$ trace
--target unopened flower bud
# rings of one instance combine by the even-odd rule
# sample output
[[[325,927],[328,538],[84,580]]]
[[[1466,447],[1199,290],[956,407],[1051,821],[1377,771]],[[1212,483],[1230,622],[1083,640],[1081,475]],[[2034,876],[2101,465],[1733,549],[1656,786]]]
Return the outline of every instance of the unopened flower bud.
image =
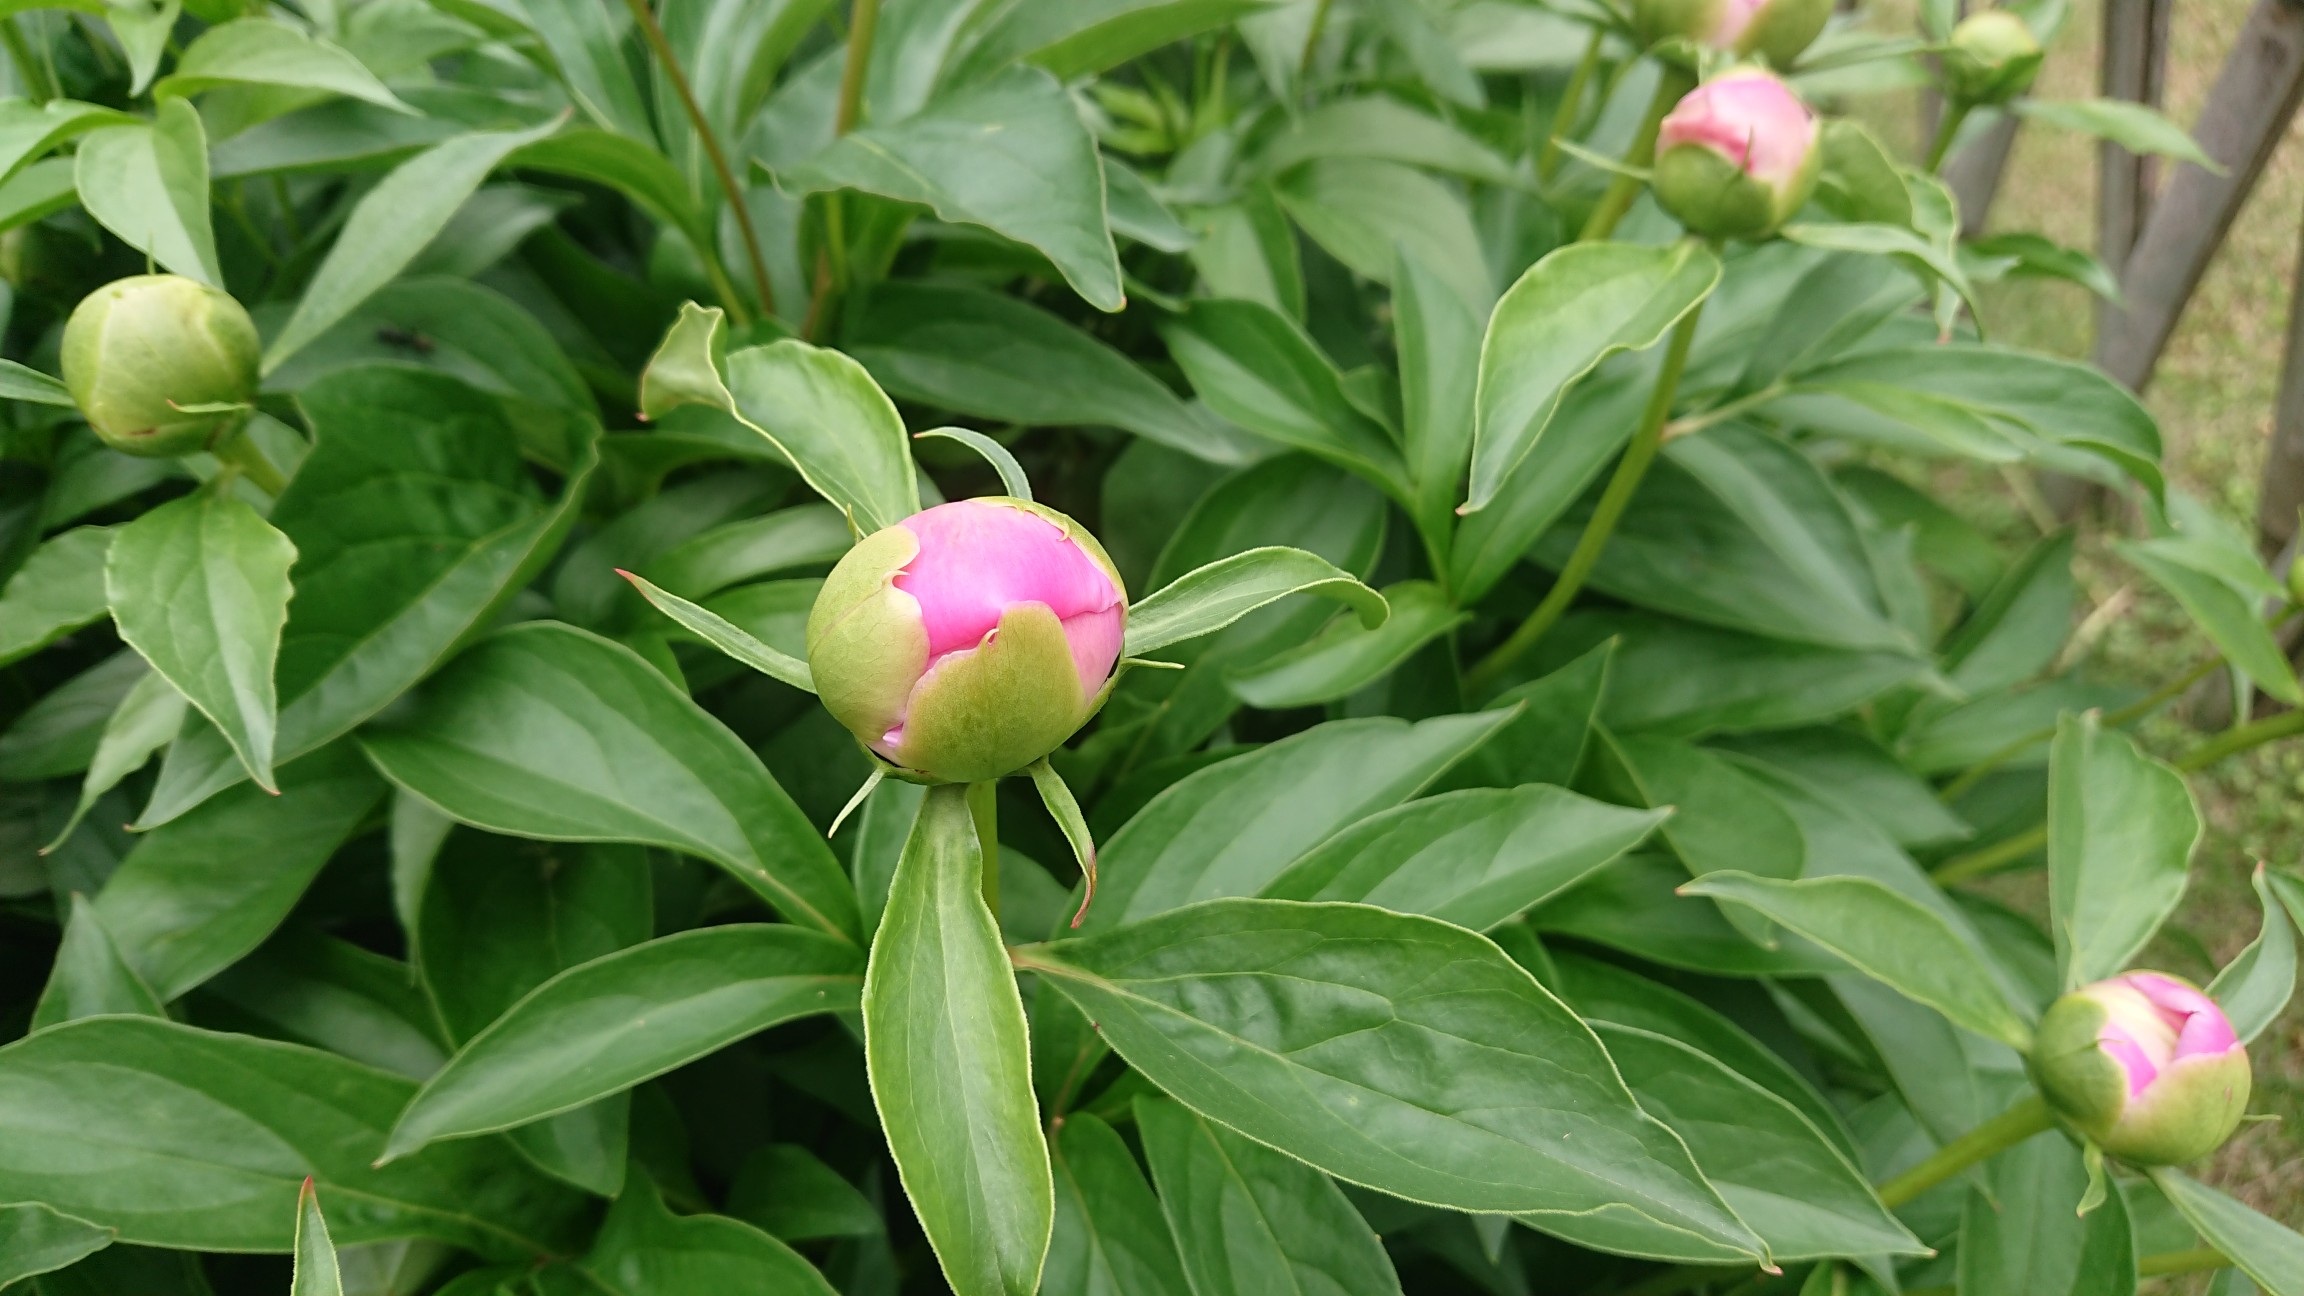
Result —
[[[826,708],[870,750],[911,776],[930,782],[974,782],[1013,774],[1058,747],[1100,707],[1121,651],[1126,608],[1124,588],[1108,557],[1078,523],[1050,509],[1011,498],[977,498],[933,507],[862,539],[832,570],[811,612],[805,643],[814,684]]]
[[[239,303],[223,291],[175,275],[145,275],[113,281],[84,297],[68,320],[60,347],[63,378],[74,400],[99,438],[117,450],[138,456],[166,457],[213,449],[241,429],[258,388],[261,347],[255,326]]]
[[[1805,202],[1814,185],[1820,151],[1818,118],[1785,83],[1763,70],[1739,68],[1693,89],[1660,124],[1652,185],[1658,203],[1690,230],[1710,237],[1760,239],[1772,233]]]
[[[1740,56],[1760,56],[1777,68],[1787,68],[1817,38],[1834,10],[1833,0],[1635,0],[1630,17],[1643,44],[1653,46],[1671,39],[1683,39],[1703,47]]]
[[[1942,59],[1945,96],[1956,103],[1973,106],[2000,105],[2021,95],[2031,87],[2045,55],[2030,27],[2017,14],[1993,8],[1972,15],[1955,26]]]
[[[2206,1156],[2224,1143],[2239,1123],[2250,1095],[2250,1059],[2225,1014],[2205,993],[2177,977],[2137,970],[2059,997],[2042,1017],[2029,1065],[2044,1098],[2059,1115],[2109,1154],[2141,1166],[2182,1164]]]

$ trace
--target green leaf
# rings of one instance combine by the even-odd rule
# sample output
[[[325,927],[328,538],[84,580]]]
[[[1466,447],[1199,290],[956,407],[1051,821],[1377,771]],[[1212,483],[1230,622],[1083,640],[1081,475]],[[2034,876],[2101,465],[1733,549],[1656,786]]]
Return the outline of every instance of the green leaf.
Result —
[[[1111,68],[1158,48],[1263,9],[1273,0],[1027,0],[998,9],[947,73],[955,80],[965,80],[1017,60],[1035,63],[1067,82]]]
[[[131,650],[122,650],[105,657],[45,694],[15,717],[0,735],[0,781],[31,782],[85,771],[96,754],[106,723],[138,681],[150,675],[149,667]]]
[[[727,588],[781,572],[833,565],[852,545],[852,535],[844,517],[832,506],[816,503],[783,508],[760,517],[740,519],[700,532],[646,562],[646,574],[660,587],[687,598],[704,598]]]
[[[1107,1042],[1143,1076],[1205,1116],[1346,1180],[1413,1200],[1465,1210],[1510,1212],[1578,1244],[1631,1254],[1718,1259],[1761,1255],[1762,1245],[1707,1186],[1679,1138],[1638,1108],[1591,1030],[1485,939],[1443,923],[1362,906],[1216,899],[1109,932],[1015,951],[1016,963],[1053,983],[1095,1022]]]
[[[2059,279],[2081,286],[2112,304],[2123,302],[2117,276],[2103,261],[2087,251],[2062,244],[2042,235],[2021,231],[2011,231],[1969,241],[1965,246],[1971,253],[1988,258],[2008,258],[2015,262],[2008,272],[2011,278],[2023,276]]]
[[[314,1180],[308,1177],[299,1190],[297,1225],[293,1242],[293,1266],[291,1296],[344,1296],[344,1285],[336,1251],[320,1206]]]
[[[581,1218],[582,1201],[488,1144],[463,1144],[380,1170],[370,1167],[391,1120],[415,1084],[311,1048],[201,1030],[152,1018],[105,1016],[66,1023],[0,1048],[0,1197],[38,1202],[116,1232],[121,1242],[196,1250],[289,1252],[293,1248],[299,1190],[306,1179],[362,1208],[336,1220],[339,1245],[428,1236],[501,1259],[563,1252]]]
[[[2304,693],[2286,653],[2258,613],[2250,594],[2230,585],[2199,559],[2197,547],[2181,536],[2147,540],[2116,542],[2115,549],[2172,595],[2233,666],[2273,697],[2292,706],[2304,704]]]
[[[1852,966],[1910,998],[1934,1008],[1959,1025],[2022,1051],[2029,1045],[2031,1030],[2010,1004],[1992,972],[1942,917],[1871,878],[1831,875],[1787,882],[1724,869],[1679,887],[1680,894],[1711,897],[1745,905],[1846,960]]]
[[[1105,901],[1091,912],[1085,926],[1094,931],[1135,922],[1208,898],[1258,894],[1300,856],[1359,820],[1408,800],[1501,728],[1514,713],[1500,711],[1408,722],[1390,717],[1335,721],[1198,770],[1162,791],[1105,844],[1100,864],[1107,881]]]
[[[354,205],[327,257],[315,269],[292,314],[267,346],[263,367],[268,374],[394,279],[436,236],[494,168],[520,147],[547,136],[560,125],[557,119],[527,131],[472,132],[437,144],[396,167]]]
[[[2115,99],[2053,100],[2025,97],[2011,105],[2011,110],[2023,117],[2049,125],[2108,140],[2133,153],[2164,156],[2192,163],[2220,176],[2225,169],[2181,127],[2160,112],[2144,103]]]
[[[11,360],[0,360],[0,398],[68,408],[72,408],[75,404],[68,390],[60,380]]]
[[[618,570],[657,609],[733,659],[794,687],[814,693],[812,675],[807,662],[773,647],[712,612],[655,586],[644,578]]]
[[[1335,1296],[1399,1296],[1400,1282],[1380,1240],[1334,1181],[1311,1167],[1233,1132],[1168,1099],[1138,1097],[1133,1109],[1172,1237],[1191,1291],[1198,1296],[1261,1296],[1265,1293],[1331,1293]],[[1186,1290],[1180,1280],[1168,1289]]]
[[[853,1185],[805,1147],[794,1144],[770,1144],[748,1155],[729,1189],[726,1212],[785,1241],[794,1242],[840,1237],[868,1237],[880,1234],[886,1227],[877,1206]]]
[[[499,403],[446,376],[370,366],[320,378],[300,396],[317,441],[272,511],[272,522],[296,544],[298,595],[290,606],[275,677],[281,701],[278,752],[283,760],[317,749],[361,724],[441,665],[553,556],[575,521],[595,464],[589,420],[567,425],[575,456],[556,502],[542,500],[522,456],[521,427],[548,426],[554,417],[516,419]],[[244,776],[217,734],[197,724],[171,748],[140,826],[164,823]]]
[[[897,281],[874,286],[844,347],[896,396],[968,415],[1031,426],[1103,425],[1117,427],[1216,464],[1244,464],[1262,455],[1262,444],[1193,409],[1134,361],[1079,328],[1028,302],[964,285]]]
[[[264,941],[293,908],[321,867],[376,806],[384,788],[348,742],[281,766],[278,797],[245,783],[212,799],[198,809],[140,838],[98,895],[94,909],[128,961],[164,1000],[172,1000],[235,962]]]
[[[682,170],[646,139],[647,129],[643,122],[639,134],[576,127],[524,145],[506,160],[506,167],[545,172],[599,184],[620,192],[654,219],[681,233],[694,253],[714,248],[710,222]]]
[[[723,410],[761,434],[823,496],[847,514],[860,535],[875,532],[920,510],[917,479],[900,416],[863,368],[844,354],[789,339],[732,353],[727,357],[728,379],[723,385],[711,355],[723,312],[687,304],[641,377],[641,406],[645,417],[656,418],[683,404],[702,403]]]
[[[2271,1296],[2304,1296],[2304,1237],[2174,1168],[2165,1167],[2148,1171],[2154,1183],[2208,1244],[2221,1252]]]
[[[1364,627],[1372,630],[1385,624],[1390,610],[1383,596],[1324,559],[1300,549],[1272,546],[1239,552],[1185,573],[1129,608],[1124,654],[1140,657],[1171,645],[1225,628],[1255,610],[1291,594],[1306,593],[1343,602],[1357,612]]]
[[[1294,649],[1230,673],[1227,678],[1234,692],[1251,705],[1273,710],[1320,704],[1348,696],[1391,673],[1427,644],[1466,623],[1471,614],[1457,610],[1440,587],[1428,581],[1402,581],[1381,592],[1389,613],[1382,625],[1371,629],[1354,618],[1338,617],[1325,631]]]
[[[658,1296],[662,1294],[755,1291],[802,1296],[835,1296],[835,1289],[803,1257],[779,1240],[749,1224],[723,1215],[676,1215],[666,1208],[656,1184],[638,1175],[634,1184],[617,1199],[582,1265],[594,1287],[613,1296]]]
[[[310,1045],[395,1073],[420,1080],[440,1067],[449,1051],[433,1009],[407,962],[381,955],[303,925],[287,926],[265,945],[203,986],[199,1002],[211,1025],[229,1023],[248,1033]]]
[[[27,166],[0,185],[0,231],[16,228],[72,206],[78,193],[76,158],[49,158]]]
[[[622,38],[628,30],[615,9],[599,0],[514,0],[498,8],[523,17],[542,41],[572,99],[592,118],[609,128],[653,144],[654,137],[648,110],[626,55]]]
[[[861,981],[855,947],[828,936],[784,924],[737,924],[696,929],[653,940],[571,967],[525,995],[465,1045],[401,1112],[384,1154],[401,1158],[432,1142],[511,1128],[611,1096],[786,1020],[855,1008]]]
[[[209,28],[183,50],[172,73],[152,86],[155,97],[163,100],[230,86],[273,86],[347,96],[404,112],[413,112],[352,54],[335,45],[282,22],[264,18],[243,18]]]
[[[981,895],[982,855],[963,786],[930,787],[900,861],[872,950],[863,998],[865,1048],[874,1102],[906,1192],[956,1296],[1030,1296],[1039,1286],[1054,1219],[1053,1181],[1030,1078],[1025,1016],[998,928]]]
[[[1407,164],[1374,158],[1341,156],[1308,160],[1274,181],[1274,192],[1282,206],[1312,240],[1354,272],[1391,287],[1399,255],[1405,251],[1429,266],[1433,274],[1475,311],[1484,311],[1494,302],[1495,290],[1469,206],[1450,186]]]
[[[510,627],[476,645],[439,674],[409,713],[362,732],[363,748],[390,779],[462,822],[493,831],[548,840],[638,842],[689,852],[718,864],[793,920],[854,942],[860,932],[854,892],[823,840],[745,745],[632,651],[573,627],[547,622]]]
[[[0,1286],[10,1285],[30,1276],[61,1269],[110,1245],[114,1231],[70,1217],[35,1202],[0,1206]]]
[[[206,138],[198,113],[184,100],[159,102],[152,123],[101,128],[83,137],[74,158],[74,181],[87,213],[134,249],[145,252],[167,270],[216,287],[222,283],[209,207],[209,174]],[[34,174],[29,170],[16,178],[27,182]]]
[[[1974,831],[1938,799],[1935,788],[1902,765],[1890,754],[1864,735],[1840,728],[1816,727],[1742,735],[1723,740],[1719,745],[1762,762],[1793,777],[1855,811],[1884,830],[1897,844],[1908,847],[1962,840]]]
[[[246,503],[220,491],[209,490],[154,508],[118,530],[105,565],[108,600],[122,638],[141,653],[169,683],[216,726],[260,786],[276,792],[273,769],[278,720],[274,667],[292,593],[288,571],[297,558],[296,545]]]
[[[1985,1183],[1970,1188],[1960,1220],[1958,1273],[1960,1292],[1974,1296],[2133,1296],[2137,1284],[2135,1240],[2123,1192],[2111,1192],[2102,1206],[2083,1216],[2078,1211],[2089,1180],[2080,1150],[2059,1130],[2032,1137],[1991,1159],[1982,1170]]]
[[[370,365],[430,369],[452,375],[467,384],[526,405],[546,405],[586,418],[596,413],[592,393],[551,332],[523,307],[491,288],[469,281],[434,274],[401,279],[382,289],[268,375],[266,390],[298,392],[302,400],[313,400],[321,381],[341,370]],[[554,461],[553,466],[565,472],[570,464]]]
[[[14,175],[23,165],[72,138],[100,126],[131,124],[135,119],[114,109],[67,99],[52,99],[42,103],[13,98],[0,100],[0,182]]]
[[[1954,249],[1902,225],[1864,223],[1797,223],[1785,226],[1779,233],[1786,240],[1822,250],[1888,258],[1920,275],[1924,283],[1944,285],[1975,311],[1974,289]]]
[[[960,427],[939,427],[915,434],[915,439],[937,438],[955,441],[975,452],[994,468],[1002,483],[1005,495],[1030,502],[1033,498],[1029,479],[1021,466],[1005,446],[980,432]]]
[[[1726,918],[1720,905],[1678,893],[1689,882],[1686,867],[1669,855],[1635,852],[1568,893],[1534,910],[1527,921],[1537,932],[1570,935],[1582,941],[1629,953],[1666,967],[1722,976],[1814,976],[1839,970],[1843,963],[1810,946],[1789,944],[1773,950],[1758,945]]]
[[[1469,789],[1411,802],[1361,820],[1297,860],[1261,891],[1266,898],[1367,903],[1398,912],[1424,914],[1477,931],[1491,929],[1571,887],[1646,839],[1669,811],[1645,811],[1604,804],[1554,786],[1529,785],[1508,789]]]
[[[1598,1024],[1595,1030],[1643,1109],[1678,1132],[1723,1200],[1766,1242],[1772,1259],[1783,1261],[1838,1256],[1933,1254],[1882,1205],[1858,1167],[1790,1103],[1693,1047],[1665,1035],[1621,1025]]]
[[[931,208],[943,221],[980,226],[1043,252],[1079,295],[1098,310],[1117,311],[1125,303],[1116,251],[1109,230],[1102,168],[1094,141],[1056,78],[1036,69],[1012,68],[976,84],[943,93],[918,112],[884,124],[868,122],[778,177],[800,193],[849,188]]]
[[[2075,534],[2068,529],[2044,538],[2011,564],[1963,622],[1939,648],[1941,667],[1955,686],[1968,695],[1989,694],[2022,684],[2047,671],[2065,648],[2079,591],[2072,570]]]
[[[1063,1118],[1052,1149],[1056,1189],[1055,1224],[1042,1287],[1049,1292],[1097,1292],[1117,1296],[1187,1296],[1196,1289],[1188,1285],[1174,1242],[1162,1221],[1162,1208],[1128,1146],[1110,1126],[1093,1115],[1078,1113]]]
[[[37,1030],[73,1019],[106,1014],[127,1014],[166,1018],[166,1010],[150,988],[126,962],[85,896],[75,892],[70,898],[69,917],[45,987],[32,1014],[30,1029]]]
[[[1913,220],[1912,201],[1892,156],[1868,130],[1852,119],[1834,118],[1825,120],[1821,134],[1822,156],[1816,191],[1817,202],[1842,220],[1910,227]]]
[[[1398,451],[1387,434],[1354,404],[1337,369],[1296,323],[1266,305],[1244,300],[1200,299],[1160,324],[1161,337],[1199,396],[1217,414],[1257,436],[1319,456],[1397,495],[1404,472]]]
[[[1392,280],[1403,413],[1403,452],[1415,502],[1414,515],[1429,549],[1444,556],[1456,525],[1453,515],[1472,450],[1478,346],[1482,322],[1475,310],[1403,245]]]
[[[1309,160],[1324,158],[1370,158],[1446,172],[1496,185],[1514,185],[1520,182],[1509,161],[1482,142],[1442,120],[1385,94],[1333,99],[1300,114],[1270,140],[1258,161],[1268,171],[1277,173]]]
[[[2297,976],[2296,925],[2278,893],[2284,889],[2296,898],[2298,910],[2304,910],[2304,888],[2288,877],[2270,874],[2260,861],[2251,879],[2263,913],[2259,935],[2221,970],[2207,990],[2225,1012],[2242,1043],[2252,1041],[2280,1016],[2293,994]]]
[[[2102,731],[2094,714],[2060,717],[2051,753],[2048,810],[2051,928],[2065,989],[2075,988],[2123,972],[2181,900],[2188,878],[2188,865],[2204,826],[2181,773],[2144,755],[2126,735]]]
[[[63,843],[100,798],[149,761],[154,752],[174,741],[184,724],[187,707],[185,699],[163,675],[146,670],[106,720],[95,752],[90,760],[77,803],[69,819],[47,845],[50,852]]]
[[[1477,512],[1498,498],[1507,477],[1537,449],[1567,389],[1614,352],[1653,348],[1684,315],[1702,303],[1720,279],[1720,261],[1699,243],[1685,242],[1664,248],[1614,243],[1579,244],[1557,250],[1531,266],[1497,303],[1481,347],[1470,492],[1461,512]]]
[[[1027,770],[1044,805],[1071,849],[1082,874],[1082,902],[1069,923],[1076,928],[1095,899],[1098,870],[1096,848],[1088,822],[1070,788],[1045,756]]]

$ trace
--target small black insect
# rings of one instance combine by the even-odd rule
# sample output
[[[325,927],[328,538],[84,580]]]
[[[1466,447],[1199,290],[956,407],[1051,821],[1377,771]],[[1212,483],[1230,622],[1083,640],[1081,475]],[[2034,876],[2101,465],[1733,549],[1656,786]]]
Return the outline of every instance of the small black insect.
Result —
[[[387,345],[411,350],[420,355],[429,356],[434,352],[436,343],[425,334],[392,326],[386,326],[377,330],[375,335],[378,341]]]

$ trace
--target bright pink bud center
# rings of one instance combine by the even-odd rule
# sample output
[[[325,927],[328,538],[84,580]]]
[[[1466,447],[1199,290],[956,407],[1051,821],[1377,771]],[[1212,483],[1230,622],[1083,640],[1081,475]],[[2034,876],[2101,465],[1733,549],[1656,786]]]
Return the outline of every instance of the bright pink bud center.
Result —
[[[930,508],[901,522],[919,540],[919,552],[894,579],[895,587],[916,599],[929,638],[928,670],[948,654],[976,648],[1012,605],[1037,602],[1046,605],[1060,619],[1085,695],[1096,694],[1112,670],[1121,650],[1124,616],[1119,591],[1095,559],[1048,520],[1024,509],[982,500],[962,500]]]
[[[2167,1067],[2186,1057],[2222,1054],[2238,1046],[2237,1036],[2225,1014],[2204,992],[2170,978],[2151,973],[2129,973],[2094,985],[2086,992],[2104,1008],[2108,1017],[2098,1033],[2099,1044],[2127,1073],[2131,1098],[2143,1092]]]
[[[1658,137],[1659,153],[1687,143],[1712,148],[1761,182],[1781,188],[1798,177],[1819,132],[1815,115],[1786,84],[1761,71],[1740,71],[1704,83],[1685,96],[1661,124]]]
[[[1769,0],[1724,0],[1718,22],[1708,41],[1712,48],[1725,51],[1733,49],[1745,30]]]

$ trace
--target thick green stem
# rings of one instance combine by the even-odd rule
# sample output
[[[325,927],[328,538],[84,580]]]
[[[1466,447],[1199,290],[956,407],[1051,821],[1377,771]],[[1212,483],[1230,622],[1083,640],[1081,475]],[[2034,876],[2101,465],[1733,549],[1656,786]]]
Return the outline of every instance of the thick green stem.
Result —
[[[997,818],[997,781],[988,780],[967,785],[966,802],[976,829],[982,858],[981,888],[986,905],[997,921],[1000,910],[1000,899]]]
[[[2181,694],[2223,664],[2222,655],[2212,655],[2137,702],[2104,714],[2102,724],[2108,728],[2118,728],[2145,716]],[[2034,745],[2054,738],[2055,726],[2045,726],[2007,744],[1991,753],[1962,773],[1939,792],[1939,799],[1947,803],[1955,801],[1989,774]]]
[[[1661,71],[1658,86],[1631,146],[1623,159],[1624,166],[1636,170],[1648,168],[1654,161],[1657,138],[1663,118],[1695,85],[1692,74],[1668,63]],[[1577,241],[1599,241],[1607,239],[1628,212],[1646,183],[1636,175],[1618,172],[1584,226]]]
[[[1931,871],[1931,877],[1941,885],[1947,886],[1995,872],[2028,856],[2045,845],[2048,837],[2047,825],[2043,824],[2033,829],[1990,846],[1949,859]]]
[[[50,78],[46,66],[35,57],[16,25],[16,18],[12,17],[0,18],[0,44],[3,44],[29,99],[36,104],[59,97],[60,91]]]
[[[1580,110],[1587,87],[1599,64],[1605,41],[1605,29],[1595,26],[1587,45],[1568,82],[1553,115],[1550,129],[1538,160],[1538,177],[1548,181],[1557,172],[1563,153],[1560,147],[1560,140],[1573,131],[1581,115]]]
[[[1970,111],[1970,106],[1947,101],[1942,110],[1937,130],[1928,155],[1926,166],[1931,175],[1939,172],[1961,127]]]
[[[755,289],[762,310],[773,315],[775,307],[772,286],[743,191],[716,136],[647,0],[627,0],[628,6],[681,101],[734,214],[751,265]],[[699,255],[707,264],[718,261],[717,247],[698,248]],[[730,312],[741,323],[747,313],[736,300],[728,301]]]
[[[2173,762],[2178,769],[2188,772],[2197,771],[2228,757],[2278,739],[2304,732],[2304,708],[2288,711],[2231,729],[2178,758]]]
[[[2158,1253],[2141,1257],[2137,1270],[2139,1277],[2157,1277],[2218,1270],[2231,1267],[2232,1261],[2218,1250],[2211,1248],[2199,1248],[2187,1250]]]
[[[866,84],[876,31],[880,0],[854,0],[847,47],[838,94],[835,128],[837,134],[845,135],[860,122]]]
[[[1882,1203],[1892,1209],[1908,1204],[1926,1191],[1971,1166],[2053,1127],[2053,1118],[2043,1100],[2035,1094],[2017,1103],[2009,1110],[1952,1141],[1914,1167],[1880,1185],[1877,1193]]]
[[[277,498],[287,486],[287,480],[245,433],[244,429],[232,432],[219,442],[213,452],[219,462],[244,475],[250,482],[267,495]]]
[[[1660,373],[1638,427],[1576,545],[1549,592],[1527,619],[1500,645],[1466,674],[1467,688],[1476,695],[1517,662],[1560,619],[1588,577],[1660,447],[1662,431],[1676,393],[1702,309],[1701,302],[1683,316],[1672,332]]]

